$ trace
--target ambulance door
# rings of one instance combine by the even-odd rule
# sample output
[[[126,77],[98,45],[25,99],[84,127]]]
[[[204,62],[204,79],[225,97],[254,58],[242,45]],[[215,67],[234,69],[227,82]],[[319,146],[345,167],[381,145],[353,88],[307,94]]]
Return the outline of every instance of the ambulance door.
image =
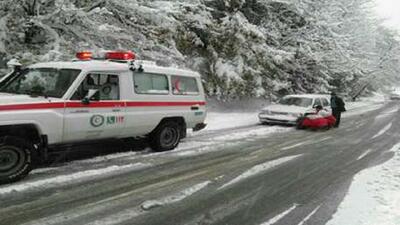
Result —
[[[66,105],[64,120],[64,132],[63,141],[68,142],[83,141],[88,140],[108,138],[117,138],[120,136],[125,125],[125,102],[121,101],[120,84],[121,77],[119,74],[97,73],[89,73],[85,78]],[[89,99],[87,98],[90,90],[96,93]]]

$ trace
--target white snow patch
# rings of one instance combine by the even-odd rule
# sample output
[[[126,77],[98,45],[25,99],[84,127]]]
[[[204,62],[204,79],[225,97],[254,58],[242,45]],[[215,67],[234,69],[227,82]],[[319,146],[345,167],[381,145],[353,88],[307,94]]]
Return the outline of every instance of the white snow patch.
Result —
[[[29,174],[33,175],[35,174],[39,174],[46,173],[56,171],[59,169],[55,167],[50,167],[48,168],[42,168],[36,169],[30,172],[32,173]]]
[[[210,131],[240,127],[259,124],[259,120],[258,115],[256,112],[252,113],[223,113],[209,112],[211,113],[207,113],[207,117],[205,122],[207,126],[204,131]]]
[[[357,159],[358,160],[362,159],[363,158],[369,154],[369,153],[373,150],[369,149],[368,150],[361,154]]]
[[[354,102],[346,102],[346,107],[347,111],[342,114],[343,119],[344,118],[352,116],[357,115],[376,110],[384,106],[385,98],[384,94],[378,93],[374,93],[374,95],[370,97],[362,98],[361,97],[360,101]]]
[[[116,159],[122,159],[127,157],[131,157],[139,155],[139,152],[131,151],[129,152],[124,152],[107,155],[95,157],[95,158],[80,160],[79,160],[76,162],[88,163],[90,164],[95,163],[107,161],[110,161]]]
[[[307,141],[305,142],[301,142],[290,146],[284,147],[280,150],[288,150],[304,145],[308,143]]]
[[[326,225],[341,225],[345,224],[358,225],[396,225],[400,224],[400,194],[399,190],[400,186],[400,142],[391,149],[391,151],[395,152],[395,156],[390,160],[383,164],[375,167],[364,170],[355,176],[352,184],[346,196],[343,201],[339,206],[337,211]]]
[[[190,196],[199,191],[211,183],[211,181],[207,181],[200,183],[181,191],[180,192],[157,200],[149,200],[142,203],[141,208],[144,210],[149,210],[153,208],[170,204],[180,201]]]
[[[136,217],[140,216],[141,215],[145,212],[134,209],[126,209],[116,214],[114,214],[108,217],[103,218],[99,220],[94,221],[87,224],[85,225],[109,225],[120,224],[126,221],[131,220]]]
[[[69,183],[73,181],[78,181],[98,176],[102,176],[122,171],[133,170],[145,168],[151,166],[151,164],[135,163],[137,164],[131,164],[120,166],[113,165],[105,168],[83,171],[71,174],[57,176],[45,179],[30,182],[28,181],[20,184],[16,184],[8,186],[9,187],[0,188],[0,194],[8,194],[6,193],[25,191],[30,189],[37,188],[45,186],[46,188],[62,184]]]
[[[231,185],[239,182],[249,177],[253,176],[271,169],[276,167],[280,165],[293,160],[303,155],[301,154],[299,155],[289,156],[266,162],[262,164],[257,165],[253,167],[224,185],[217,189],[219,190],[223,189]]]
[[[314,209],[311,213],[302,220],[298,225],[305,225],[308,220],[319,210],[322,205],[319,205],[318,207]]]
[[[278,222],[279,221],[291,212],[297,208],[297,204],[294,204],[293,206],[280,214],[272,218],[268,221],[260,225],[272,225]]]
[[[395,113],[397,113],[399,109],[396,107],[397,108],[390,109],[381,113],[381,114],[375,117],[375,119],[382,119],[390,116]]]
[[[390,123],[387,125],[377,133],[377,134],[372,137],[372,139],[374,139],[384,134],[385,133],[391,128],[392,124],[393,123]]]
[[[220,141],[230,141],[234,140],[247,139],[253,137],[263,136],[268,135],[274,133],[279,133],[286,132],[292,128],[274,126],[276,127],[268,127],[254,128],[253,130],[249,130],[244,132],[239,132],[225,135],[216,137],[211,140]]]

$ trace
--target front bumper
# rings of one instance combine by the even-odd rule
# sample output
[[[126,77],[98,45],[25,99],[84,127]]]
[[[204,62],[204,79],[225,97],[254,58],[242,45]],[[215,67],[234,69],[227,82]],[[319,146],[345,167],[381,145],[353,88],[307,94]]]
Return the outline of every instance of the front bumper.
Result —
[[[297,123],[298,118],[293,117],[288,115],[270,115],[261,113],[260,112],[259,117],[260,122],[265,123],[277,124],[290,125],[296,125]]]

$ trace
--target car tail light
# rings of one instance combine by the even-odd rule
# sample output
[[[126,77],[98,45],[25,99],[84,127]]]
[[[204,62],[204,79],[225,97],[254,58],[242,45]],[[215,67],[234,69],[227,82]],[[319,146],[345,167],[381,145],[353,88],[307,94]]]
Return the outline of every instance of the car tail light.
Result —
[[[92,52],[80,52],[76,53],[76,58],[80,60],[90,60],[94,57],[93,56]]]
[[[106,55],[106,59],[111,60],[134,60],[135,58],[135,54],[133,52],[129,51],[125,52],[107,52]]]

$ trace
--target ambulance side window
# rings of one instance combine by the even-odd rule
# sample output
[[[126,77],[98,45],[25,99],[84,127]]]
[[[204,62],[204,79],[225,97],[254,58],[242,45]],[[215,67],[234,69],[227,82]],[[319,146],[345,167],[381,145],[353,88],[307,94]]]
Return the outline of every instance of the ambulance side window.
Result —
[[[98,92],[93,96],[92,101],[109,100],[120,100],[119,83],[119,79],[118,75],[104,74],[87,74],[86,78],[85,78],[72,97],[71,100],[81,100],[87,96],[89,90],[92,89],[98,90]]]
[[[196,79],[191,77],[177,76],[172,76],[171,79],[173,89],[173,94],[176,95],[199,95],[199,90],[198,85]]]
[[[169,90],[168,79],[166,75],[157,74],[143,73],[136,73],[133,75],[134,87],[135,93],[140,94],[152,94],[165,95],[169,94]]]

